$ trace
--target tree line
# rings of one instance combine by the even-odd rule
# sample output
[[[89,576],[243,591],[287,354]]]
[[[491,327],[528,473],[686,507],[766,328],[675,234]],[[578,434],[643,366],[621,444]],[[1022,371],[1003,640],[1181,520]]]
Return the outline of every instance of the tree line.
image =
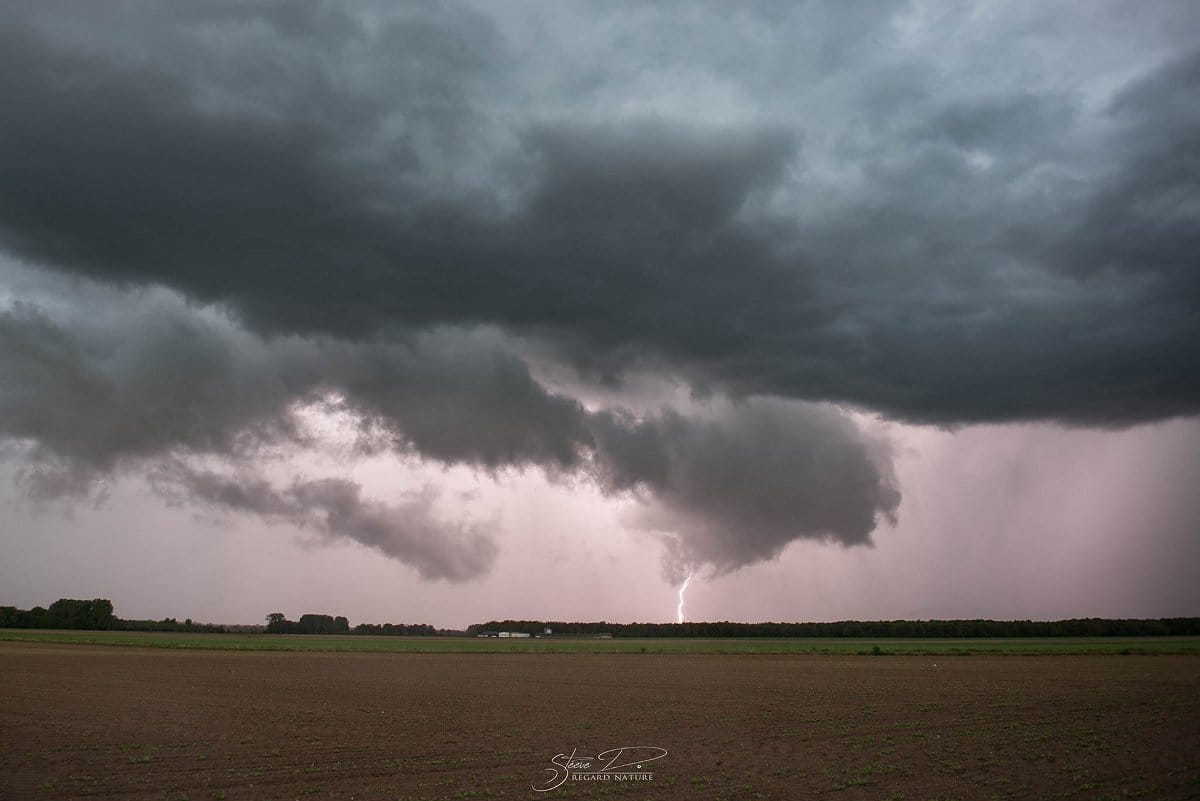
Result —
[[[267,615],[267,626],[236,625],[230,626],[193,622],[190,618],[182,621],[169,617],[157,620],[122,619],[115,616],[112,602],[108,599],[59,599],[46,608],[39,606],[26,610],[11,606],[0,606],[0,628],[100,630],[216,633],[265,631],[282,634],[344,634],[392,636],[462,635],[461,631],[441,629],[425,624],[386,623],[382,624],[359,624],[351,628],[347,617],[322,614],[303,614],[298,621],[288,620],[284,614],[276,612]]]
[[[696,637],[701,638],[724,637],[893,638],[1007,638],[1011,637],[1160,636],[1200,635],[1200,618],[1132,619],[1112,619],[1090,618],[1053,621],[941,620],[845,621],[822,623],[740,623],[736,622],[628,623],[509,620],[473,624],[466,630],[473,635],[488,631],[518,632],[544,636],[544,631],[549,628],[554,636],[593,636],[607,633],[615,637]]]
[[[283,613],[275,612],[267,615],[267,625],[266,632],[274,634],[349,634],[350,630],[348,619],[342,616],[333,616],[322,614],[303,614],[298,621],[287,620]]]
[[[268,615],[266,632],[276,634],[346,634],[376,636],[429,636],[441,634],[454,634],[461,633],[437,629],[427,624],[372,624],[362,623],[351,628],[346,617],[321,614],[303,614],[298,621],[288,620],[283,613],[273,612]]]
[[[437,629],[427,624],[371,624],[363,623],[354,626],[350,633],[355,634],[373,636],[431,636],[441,634],[461,634],[461,632]]]
[[[639,623],[577,622],[514,620],[492,621],[468,626],[467,634],[504,631],[543,636],[547,628],[556,636],[593,636],[606,633],[616,637],[687,637],[942,638],[1068,637],[1091,636],[1200,636],[1200,617],[1178,617],[1151,619],[1118,619],[1084,618],[1051,621],[941,620],[843,621],[824,623],[739,623],[735,622]],[[48,606],[23,610],[13,606],[0,606],[0,628],[200,632],[223,633],[227,627],[166,618],[160,621],[117,619],[110,599],[60,599]],[[297,622],[289,620],[280,612],[268,614],[266,632],[282,634],[347,634],[371,636],[414,636],[459,635],[464,632],[436,628],[427,624],[359,624],[351,628],[347,617],[304,613]],[[237,626],[232,628],[242,631],[263,627]]]
[[[118,628],[119,620],[114,616],[112,603],[107,599],[82,600],[78,599],[59,599],[46,608],[37,606],[29,610],[18,609],[14,606],[0,606],[0,627],[13,628],[70,629],[100,630]]]
[[[0,628],[68,629],[82,630],[155,631],[191,632],[225,632],[225,627],[219,625],[195,623],[190,619],[181,622],[172,617],[159,620],[129,620],[115,617],[113,603],[108,599],[97,599],[85,600],[64,598],[56,601],[47,608],[36,606],[29,610],[20,609],[14,606],[0,606]]]

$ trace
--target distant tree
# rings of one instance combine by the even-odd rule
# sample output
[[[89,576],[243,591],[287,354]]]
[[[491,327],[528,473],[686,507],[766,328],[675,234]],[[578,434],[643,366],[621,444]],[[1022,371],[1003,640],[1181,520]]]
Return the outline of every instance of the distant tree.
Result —
[[[0,608],[0,626],[27,628],[52,628],[89,630],[113,628],[118,621],[113,615],[112,602],[106,599],[81,600],[77,599],[59,599],[51,605],[49,609],[37,606],[28,611],[9,606]]]
[[[37,624],[50,628],[85,629],[102,629],[111,628],[115,620],[111,601],[104,599],[83,600],[75,599],[59,599],[52,604],[48,610],[41,610],[39,606],[30,612],[39,619]]]
[[[339,628],[339,624],[331,615],[309,613],[302,615],[296,625],[296,632],[304,634],[331,634],[349,630],[348,622],[344,618],[340,619],[345,625],[344,629]]]
[[[112,629],[116,623],[117,619],[114,614],[114,608],[112,602],[107,599],[95,599],[90,602],[90,611],[88,616],[89,628],[98,629]]]
[[[347,618],[342,616],[334,617],[329,615],[308,613],[301,616],[298,621],[288,621],[282,613],[275,612],[267,615],[267,633],[305,634],[323,634],[350,633],[350,627]]]

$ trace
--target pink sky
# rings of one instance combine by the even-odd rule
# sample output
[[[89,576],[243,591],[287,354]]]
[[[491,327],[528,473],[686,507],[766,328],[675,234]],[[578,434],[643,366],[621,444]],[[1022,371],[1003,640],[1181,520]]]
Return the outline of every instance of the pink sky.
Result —
[[[1115,431],[1069,430],[1047,425],[980,426],[949,431],[880,423],[900,445],[897,470],[903,493],[898,526],[880,525],[872,547],[844,547],[807,540],[794,541],[779,558],[718,577],[700,575],[687,592],[685,615],[692,620],[832,620],[836,619],[1146,617],[1200,614],[1200,539],[1195,528],[1200,517],[1200,421],[1186,420]],[[420,580],[412,569],[356,543],[327,544],[291,527],[236,515],[203,516],[188,508],[168,508],[136,479],[119,480],[103,504],[35,509],[4,480],[4,557],[0,562],[3,602],[27,607],[64,597],[110,597],[123,617],[171,617],[220,622],[259,622],[269,611],[344,613],[354,622],[428,622],[440,627],[459,627],[493,618],[670,621],[675,612],[676,588],[665,583],[660,570],[661,545],[651,536],[621,524],[633,501],[605,499],[587,485],[568,488],[548,483],[535,471],[492,478],[467,469],[404,466],[390,456],[343,469],[361,479],[373,496],[435,474],[451,490],[448,511],[500,519],[500,555],[490,575],[464,584]]]

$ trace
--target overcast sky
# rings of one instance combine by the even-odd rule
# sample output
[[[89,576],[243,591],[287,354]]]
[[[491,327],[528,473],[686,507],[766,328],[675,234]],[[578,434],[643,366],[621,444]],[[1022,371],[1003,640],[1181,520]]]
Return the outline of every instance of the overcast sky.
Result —
[[[1200,7],[1193,2],[1103,3],[245,3],[224,1],[8,4],[0,13],[0,603],[42,606],[61,596],[112,597],[119,614],[253,623],[272,610],[454,626],[495,618],[671,620],[684,576],[691,620],[1200,615]]]

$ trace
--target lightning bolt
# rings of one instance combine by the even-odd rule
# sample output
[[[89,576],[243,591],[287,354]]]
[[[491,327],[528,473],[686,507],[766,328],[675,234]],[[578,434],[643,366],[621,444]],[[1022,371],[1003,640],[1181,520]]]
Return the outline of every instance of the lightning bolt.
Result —
[[[679,589],[679,601],[677,611],[677,623],[684,623],[684,618],[683,608],[684,604],[684,594],[692,577],[692,573],[690,571],[687,577]]]

